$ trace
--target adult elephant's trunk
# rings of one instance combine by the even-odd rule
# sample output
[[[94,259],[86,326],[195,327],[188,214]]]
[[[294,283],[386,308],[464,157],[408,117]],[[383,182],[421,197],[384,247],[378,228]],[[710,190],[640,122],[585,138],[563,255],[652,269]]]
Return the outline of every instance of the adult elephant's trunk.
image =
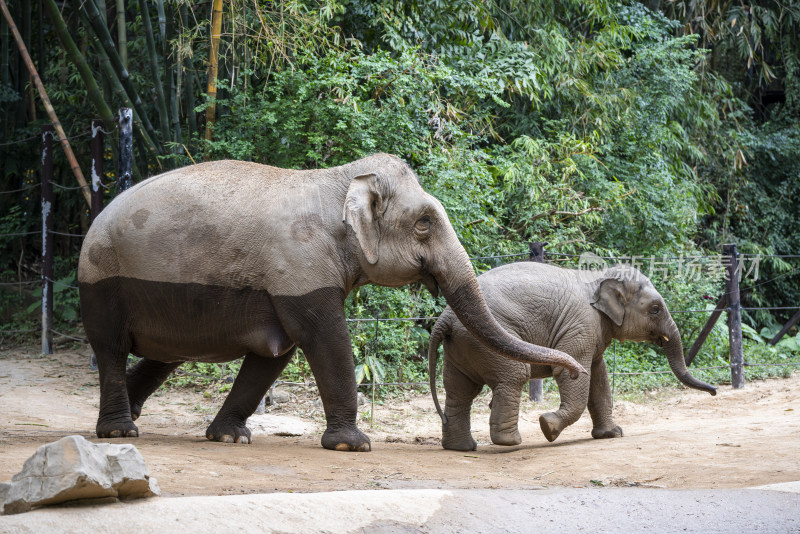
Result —
[[[706,383],[692,376],[685,364],[684,355],[680,334],[674,320],[670,319],[670,324],[668,328],[667,341],[663,343],[663,347],[670,366],[673,373],[682,383],[689,387],[700,390],[706,391],[712,395],[716,395],[717,388]]]
[[[451,308],[464,326],[481,342],[496,352],[508,358],[531,364],[559,366],[568,369],[572,378],[577,378],[578,375],[587,371],[570,356],[560,351],[531,344],[512,336],[498,323],[487,306],[468,256],[459,243],[459,247],[451,247],[443,254],[426,266],[428,273],[433,276]]]

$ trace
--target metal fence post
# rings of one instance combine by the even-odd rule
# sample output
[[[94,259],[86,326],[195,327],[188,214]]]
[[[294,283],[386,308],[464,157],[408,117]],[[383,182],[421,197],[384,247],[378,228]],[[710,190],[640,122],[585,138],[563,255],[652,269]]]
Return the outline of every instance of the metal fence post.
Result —
[[[372,393],[370,417],[370,426],[372,427],[374,423],[375,395],[376,397],[376,371],[375,367],[377,364],[378,359],[379,335],[379,326],[380,314],[376,312],[375,319],[374,353],[372,373]]]
[[[549,243],[545,242],[530,242],[529,247],[530,253],[529,260],[534,262],[543,263],[544,261],[544,247]],[[529,397],[534,402],[543,402],[543,379],[534,379],[529,382]]]
[[[726,272],[727,276],[726,287],[728,298],[728,317],[731,375],[732,387],[736,389],[744,388],[745,380],[743,369],[743,349],[741,323],[741,308],[739,286],[738,254],[736,244],[725,244],[723,248],[723,254],[727,257]]]
[[[133,152],[132,148],[133,140],[132,112],[131,108],[120,108],[118,117],[119,139],[119,161],[118,184],[118,192],[123,192],[132,186],[132,170]]]
[[[90,222],[93,222],[103,209],[103,190],[102,179],[104,175],[104,122],[100,119],[93,119],[91,123],[91,156],[92,160],[91,169],[91,191]]]
[[[53,216],[52,212],[54,199],[52,182],[53,176],[53,147],[54,129],[52,125],[43,125],[42,130],[41,192],[42,229],[42,265],[41,269],[42,297],[41,309],[42,331],[41,336],[42,354],[53,354],[53,347],[52,327],[53,323],[53,241],[52,228]]]

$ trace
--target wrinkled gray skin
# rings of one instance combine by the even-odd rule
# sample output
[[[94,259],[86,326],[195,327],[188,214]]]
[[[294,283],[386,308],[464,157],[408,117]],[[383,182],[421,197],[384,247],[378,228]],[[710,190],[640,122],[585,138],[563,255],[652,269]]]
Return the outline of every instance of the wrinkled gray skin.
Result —
[[[294,171],[245,162],[221,161],[186,167],[146,180],[117,197],[94,222],[84,241],[78,271],[84,327],[98,360],[101,392],[97,437],[138,437],[134,423],[147,397],[184,361],[223,362],[246,356],[226,401],[205,434],[209,440],[248,443],[251,435],[244,422],[300,346],[317,380],[328,424],[321,445],[334,450],[370,451],[370,441],[356,426],[356,386],[351,346],[343,309],[344,299],[353,288],[368,283],[394,287],[421,280],[434,294],[440,288],[464,325],[498,353],[527,362],[565,365],[576,376],[585,370],[566,354],[521,342],[499,327],[484,303],[473,269],[440,203],[422,189],[411,167],[392,155],[379,154],[339,167],[323,170]],[[125,373],[128,353],[144,358]]]
[[[616,266],[603,271],[576,271],[533,262],[520,262],[496,268],[479,276],[478,280],[489,308],[502,326],[523,340],[569,353],[590,372],[572,381],[560,366],[532,366],[499,357],[492,349],[477,342],[448,306],[432,329],[429,351],[429,371],[434,402],[443,422],[443,448],[458,450],[474,450],[477,445],[470,432],[470,411],[473,400],[486,383],[492,390],[490,433],[492,442],[499,445],[516,445],[521,443],[518,422],[520,399],[523,386],[532,378],[555,377],[562,400],[559,409],[539,416],[540,426],[546,438],[552,443],[566,427],[579,419],[587,405],[593,422],[592,437],[597,438],[622,437],[623,431],[612,419],[610,386],[603,354],[613,339],[651,342],[663,347],[673,373],[684,385],[716,395],[716,388],[694,378],[685,366],[680,334],[661,296],[646,276],[630,266]],[[438,347],[444,342],[444,385],[446,392],[446,407],[443,415],[436,393],[435,382]]]

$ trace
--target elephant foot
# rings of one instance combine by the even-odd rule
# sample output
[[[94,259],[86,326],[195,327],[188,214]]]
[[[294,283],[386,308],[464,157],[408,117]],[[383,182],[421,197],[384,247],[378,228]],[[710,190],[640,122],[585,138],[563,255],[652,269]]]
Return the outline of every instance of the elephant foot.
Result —
[[[602,439],[623,437],[623,432],[620,426],[616,426],[603,427],[599,427],[593,428],[591,434],[593,438],[598,439]]]
[[[492,442],[497,445],[510,446],[518,445],[522,442],[521,435],[516,427],[512,430],[500,431],[491,429],[490,434]]]
[[[544,435],[549,442],[553,442],[560,434],[563,429],[561,425],[561,419],[554,413],[551,412],[542,414],[539,419],[541,429]]]
[[[141,414],[143,404],[132,400],[129,400],[132,421],[136,421]]]
[[[477,443],[470,434],[459,436],[448,435],[445,431],[443,433],[442,445],[444,449],[460,451],[473,451],[477,450]]]
[[[226,443],[235,443],[248,444],[252,443],[251,434],[250,430],[243,424],[226,423],[218,421],[215,419],[208,428],[206,432],[206,436],[208,440]]]
[[[367,452],[371,451],[371,442],[369,438],[356,427],[343,429],[333,430],[329,428],[324,432],[321,442],[323,447],[330,450],[361,452]]]
[[[111,422],[109,423],[98,421],[96,428],[96,434],[98,438],[127,438],[138,437],[138,428],[130,421],[121,423],[119,422]]]

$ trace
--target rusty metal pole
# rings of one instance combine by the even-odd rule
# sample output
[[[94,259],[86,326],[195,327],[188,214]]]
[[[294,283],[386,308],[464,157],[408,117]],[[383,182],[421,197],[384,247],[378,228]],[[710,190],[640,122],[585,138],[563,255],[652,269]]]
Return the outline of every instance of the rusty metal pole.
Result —
[[[783,337],[800,319],[800,309],[795,314],[781,329],[768,343],[773,346],[777,344]]]
[[[132,186],[132,167],[133,155],[132,146],[133,142],[132,117],[132,112],[131,108],[123,108],[119,109],[118,123],[119,137],[118,192],[123,192]]]
[[[723,254],[729,259],[726,266],[727,280],[726,288],[728,297],[728,315],[730,358],[732,388],[737,389],[744,388],[745,380],[743,369],[743,349],[741,323],[741,309],[738,274],[738,256],[736,244],[725,244],[723,248]]]
[[[93,119],[91,125],[91,155],[92,159],[91,174],[91,194],[90,221],[93,222],[103,209],[103,191],[102,178],[104,175],[104,121],[100,119]]]
[[[41,316],[42,330],[41,334],[42,354],[53,354],[53,338],[52,334],[53,318],[53,240],[52,227],[53,217],[52,213],[54,197],[52,184],[53,174],[53,147],[54,127],[50,125],[42,125],[42,134],[41,185],[42,235],[42,260],[41,273],[42,291]]]
[[[540,263],[544,263],[544,247],[549,243],[543,242],[531,242],[529,245],[530,254],[529,261]],[[529,397],[534,402],[543,402],[543,379],[534,379],[529,382]]]
[[[726,308],[728,300],[728,294],[723,292],[723,295],[719,298],[711,315],[702,329],[697,338],[689,350],[685,355],[685,363],[687,367],[690,366],[722,313]]]

